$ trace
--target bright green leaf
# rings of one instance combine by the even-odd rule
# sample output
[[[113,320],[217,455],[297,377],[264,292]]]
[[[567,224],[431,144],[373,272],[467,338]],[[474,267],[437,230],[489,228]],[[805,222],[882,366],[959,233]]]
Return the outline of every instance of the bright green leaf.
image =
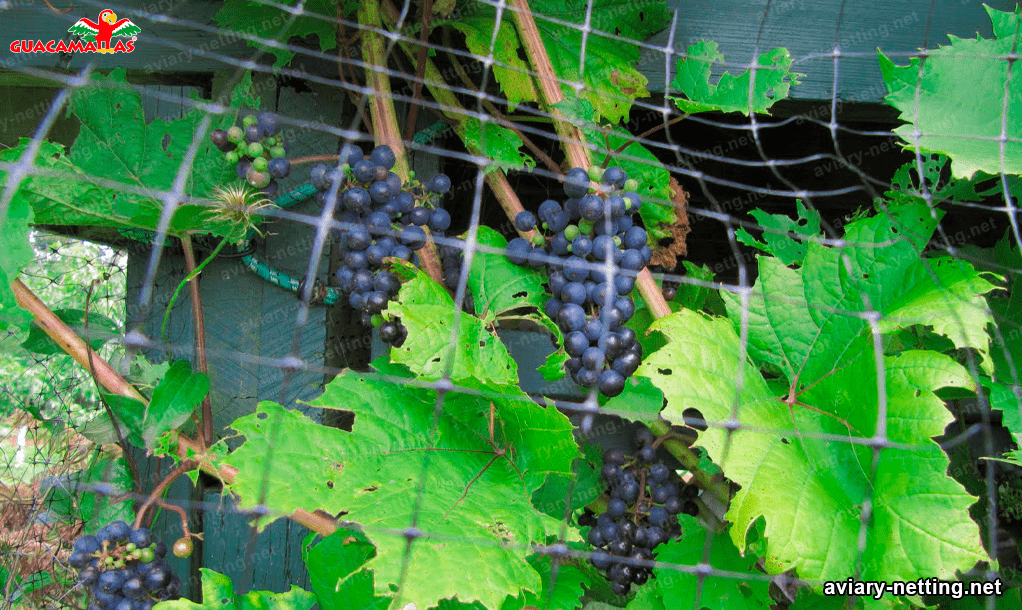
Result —
[[[8,320],[23,326],[32,316],[17,304],[11,285],[18,277],[22,268],[34,259],[34,251],[28,241],[29,226],[33,221],[33,210],[21,193],[22,185],[15,193],[0,224],[0,328],[5,328]],[[0,161],[12,161],[17,160],[7,150],[0,154]],[[7,186],[7,175],[0,171],[0,186]]]
[[[739,242],[768,253],[778,258],[786,265],[802,264],[806,254],[809,240],[823,237],[820,230],[821,220],[818,210],[806,208],[800,200],[796,200],[798,221],[782,214],[770,214],[755,208],[750,213],[764,230],[763,235],[764,243],[757,240],[743,227],[738,228],[736,235]]]
[[[787,49],[778,48],[759,56],[756,69],[747,71],[736,77],[726,72],[721,75],[716,85],[710,82],[714,64],[725,61],[715,41],[701,41],[689,46],[686,55],[678,59],[675,78],[669,86],[686,97],[670,97],[683,113],[693,113],[709,111],[740,112],[747,116],[752,112],[765,113],[776,102],[787,97],[791,85],[799,83],[798,78],[804,75],[788,71],[793,61]]]
[[[550,610],[576,610],[579,606],[581,598],[586,589],[590,588],[590,582],[588,576],[571,564],[558,564],[555,569],[552,560],[545,556],[534,556],[529,559],[530,564],[541,574],[543,585],[542,591],[530,592],[525,595],[525,605]]]
[[[505,238],[496,231],[486,226],[479,226],[476,238],[479,246],[489,248],[496,252],[478,250],[474,253],[468,279],[468,287],[471,292],[476,313],[482,319],[494,319],[509,311],[522,308],[533,308],[542,313],[547,296],[543,284],[545,280],[544,275],[536,269],[516,265],[510,262],[504,252],[507,245]]]
[[[279,515],[301,508],[337,513],[346,510],[345,520],[360,524],[378,553],[364,565],[373,572],[377,595],[388,596],[403,576],[401,599],[425,609],[455,595],[467,604],[477,601],[490,608],[499,606],[508,595],[517,597],[525,589],[540,590],[540,575],[525,561],[529,546],[561,531],[563,524],[533,509],[529,479],[543,480],[546,474],[531,471],[526,459],[544,459],[535,445],[496,457],[487,432],[492,397],[445,395],[444,410],[438,412],[435,391],[348,372],[334,379],[313,406],[349,410],[356,415],[352,433],[321,426],[298,413],[264,401],[253,414],[235,421],[233,427],[246,438],[244,444],[224,461],[241,468],[231,490],[239,494],[243,508],[263,501]],[[500,445],[532,442],[533,434],[548,442],[552,434],[573,445],[569,423],[559,432],[521,417],[539,407],[530,401],[515,401],[518,406],[500,405],[494,428],[495,441]],[[407,539],[393,533],[415,524],[423,533],[406,557]],[[569,471],[575,450],[559,468]],[[471,565],[473,579],[465,579],[465,566]],[[318,448],[311,457],[307,447]]]
[[[511,112],[519,103],[536,101],[538,98],[530,67],[519,55],[520,42],[511,20],[505,18],[500,24],[494,40],[494,13],[483,11],[469,13],[455,20],[444,23],[462,32],[465,36],[468,49],[474,56],[487,57],[492,54],[495,62],[492,68],[494,77],[500,85]]]
[[[881,52],[879,56],[880,67],[888,92],[886,101],[901,112],[900,118],[908,123],[894,130],[905,141],[907,149],[942,153],[951,157],[953,176],[968,178],[979,170],[991,174],[1022,174],[1022,123],[1022,88],[1008,85],[1009,72],[1012,68],[1007,56],[1015,51],[1019,16],[986,7],[995,27],[995,39],[961,39],[950,35],[951,44],[927,51],[925,62],[915,56],[907,66],[898,66]],[[1007,137],[1001,157],[1002,136]]]
[[[372,572],[362,569],[366,561],[375,556],[375,549],[362,532],[341,528],[312,547],[306,559],[312,588],[316,595],[321,610],[386,610],[392,600],[389,596],[376,596]]]
[[[316,602],[316,596],[293,585],[287,593],[275,593],[268,591],[253,591],[243,594],[236,593],[230,578],[207,568],[200,568],[202,583],[202,603],[196,603],[185,598],[157,603],[155,607],[159,610],[310,610]]]
[[[166,375],[154,390],[151,401],[146,411],[143,437],[147,446],[152,447],[159,436],[168,431],[176,429],[188,419],[195,408],[203,399],[209,391],[209,377],[203,373],[192,373],[190,364],[186,361],[180,360],[172,363]]]
[[[490,162],[487,167],[487,172],[497,169],[508,171],[523,171],[535,167],[535,161],[530,155],[521,151],[523,142],[519,136],[509,129],[493,122],[483,122],[471,116],[465,122],[463,128],[456,132],[468,148],[488,158]]]
[[[943,355],[931,352],[907,352],[883,360],[887,440],[900,446],[884,448],[876,460],[870,448],[829,437],[870,439],[876,434],[880,394],[872,351],[859,344],[854,357],[799,395],[800,403],[790,407],[772,394],[758,370],[744,359],[738,335],[729,323],[684,310],[654,323],[653,328],[667,335],[668,345],[647,357],[637,374],[647,376],[663,391],[668,403],[662,416],[679,423],[686,408],[697,408],[708,421],[728,421],[734,415],[744,427],[731,434],[715,426],[700,434],[698,443],[740,488],[727,514],[735,544],[742,548],[747,530],[761,517],[766,517],[767,570],[774,574],[795,567],[802,578],[839,580],[854,572],[860,558],[862,578],[890,581],[926,577],[953,578],[957,570],[967,570],[986,556],[968,509],[976,500],[947,475],[948,459],[933,440],[953,418],[933,392],[946,387],[971,388],[973,383],[965,369]],[[868,497],[872,504],[872,519],[861,559],[858,552],[861,507]]]
[[[402,285],[397,301],[391,302],[384,315],[399,317],[408,330],[408,337],[402,346],[391,348],[391,356],[394,362],[405,365],[421,378],[433,380],[440,378],[449,372],[452,380],[475,379],[507,385],[518,384],[517,365],[487,322],[457,309],[452,298],[425,273],[418,271],[413,279]]]

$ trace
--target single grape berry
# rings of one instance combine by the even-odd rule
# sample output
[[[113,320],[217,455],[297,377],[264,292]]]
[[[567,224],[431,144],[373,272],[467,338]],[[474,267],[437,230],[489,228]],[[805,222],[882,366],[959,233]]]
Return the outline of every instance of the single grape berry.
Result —
[[[183,537],[174,542],[173,549],[173,553],[176,557],[183,558],[191,556],[194,546],[192,540],[187,537]]]
[[[443,174],[436,174],[430,182],[428,187],[431,192],[439,194],[445,194],[450,190],[451,186],[450,178]]]
[[[271,176],[275,178],[282,179],[288,177],[290,170],[290,162],[285,158],[272,158],[268,164],[268,169]]]

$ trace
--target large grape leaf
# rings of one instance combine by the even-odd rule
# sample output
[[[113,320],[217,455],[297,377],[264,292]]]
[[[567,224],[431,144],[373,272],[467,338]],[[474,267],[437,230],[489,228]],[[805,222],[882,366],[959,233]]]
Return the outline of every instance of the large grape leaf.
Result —
[[[22,268],[34,259],[34,251],[28,240],[29,225],[33,220],[33,210],[26,200],[16,192],[0,222],[0,328],[5,328],[9,321],[22,325],[31,320],[31,315],[18,305],[11,285],[19,276]],[[0,171],[0,187],[6,186],[7,176]],[[0,161],[11,161],[8,155],[0,152]]]
[[[337,48],[337,6],[328,0],[311,0],[299,2],[295,0],[285,0],[282,4],[293,7],[300,6],[300,12],[293,13],[275,5],[253,0],[228,0],[212,18],[221,27],[245,34],[248,45],[273,55],[275,69],[290,63],[296,52],[293,46],[288,44],[291,39],[316,36],[320,52],[325,52]],[[343,6],[351,3],[339,3]],[[271,41],[275,44],[265,44]]]
[[[598,145],[593,152],[593,164],[602,166],[608,155],[612,158],[607,165],[621,167],[629,178],[636,179],[640,187],[635,191],[643,198],[639,214],[647,230],[651,244],[655,245],[657,241],[671,235],[663,228],[676,223],[674,205],[671,199],[670,176],[665,166],[645,146],[640,143],[623,127],[600,125],[598,115],[589,100],[569,96],[554,106],[578,125],[588,142]],[[625,145],[629,145],[619,154],[610,154]]]
[[[640,56],[640,49],[633,41],[643,41],[666,27],[670,20],[666,3],[661,0],[644,0],[629,2],[618,0],[593,0],[587,10],[580,10],[572,0],[542,0],[528,3],[556,76],[561,82],[564,96],[580,96],[592,105],[598,117],[614,124],[626,118],[635,99],[648,96],[646,77],[635,68]],[[494,51],[494,58],[510,65],[508,70],[494,71],[494,75],[505,91],[524,85],[521,70],[525,63],[518,56],[525,56],[517,32],[506,32],[503,20],[498,31],[498,44]],[[496,11],[490,4],[475,1],[465,12],[472,15],[468,25],[458,25],[467,35],[470,49],[478,48],[484,56],[490,56],[490,41],[495,28]],[[532,82],[508,95],[513,104],[539,101]],[[591,31],[584,38],[582,26],[589,12]],[[511,21],[513,16],[504,10],[501,19]],[[576,91],[572,83],[583,84],[581,91]],[[584,74],[579,70],[584,64]]]
[[[491,253],[480,249],[474,253],[468,279],[468,287],[473,297],[473,302],[477,315],[486,320],[492,320],[512,310],[523,308],[533,308],[541,312],[547,297],[543,284],[545,278],[538,270],[513,264],[508,259],[504,251],[508,242],[500,233],[488,227],[480,225],[477,232],[477,244],[495,250]]]
[[[359,524],[377,551],[364,565],[373,572],[377,595],[390,596],[400,582],[400,599],[426,609],[456,595],[460,601],[498,608],[507,596],[518,597],[525,590],[540,591],[541,576],[526,560],[531,544],[561,533],[562,523],[535,510],[530,500],[534,487],[545,478],[538,460],[548,460],[544,467],[568,472],[577,450],[570,456],[559,448],[572,441],[569,424],[556,431],[541,421],[555,414],[527,401],[502,399],[501,395],[463,396],[447,393],[440,411],[435,391],[388,381],[396,371],[386,370],[388,378],[347,372],[334,379],[312,406],[345,409],[356,414],[352,433],[320,426],[301,414],[264,401],[254,414],[236,420],[233,425],[246,441],[224,461],[240,469],[232,487],[244,508],[256,505],[263,497],[265,505],[283,514],[302,508],[336,514],[344,510],[344,520]],[[494,420],[494,442],[508,451],[499,456],[490,443],[488,429],[491,401],[497,414]],[[423,534],[411,543],[399,532],[414,525]],[[552,455],[531,444],[555,439]]]
[[[791,85],[800,83],[798,78],[804,75],[788,71],[793,61],[787,49],[779,48],[760,55],[756,63],[756,70],[748,70],[736,77],[726,72],[721,75],[716,85],[710,83],[713,64],[725,61],[715,41],[700,41],[689,46],[686,54],[678,59],[675,77],[670,86],[685,97],[670,97],[683,113],[693,113],[709,111],[740,112],[747,116],[752,112],[765,113],[776,102],[787,97]]]
[[[937,352],[909,351],[882,359],[883,368],[878,374],[870,342],[863,340],[850,347],[852,356],[812,386],[796,392],[790,405],[772,393],[762,375],[744,353],[738,336],[729,321],[683,310],[655,322],[651,328],[666,334],[668,345],[647,357],[637,374],[649,377],[664,393],[668,403],[662,415],[669,421],[681,422],[684,410],[696,407],[710,422],[737,419],[741,426],[729,436],[724,428],[712,426],[700,435],[699,442],[730,479],[741,485],[727,514],[734,543],[743,549],[747,532],[758,518],[766,517],[767,569],[773,574],[795,567],[802,578],[839,581],[858,570],[863,579],[888,581],[932,577],[949,579],[987,557],[967,508],[977,500],[946,474],[949,460],[933,440],[953,418],[934,392],[943,387],[974,388],[966,369]],[[867,501],[873,510],[860,558],[860,514]],[[898,446],[882,448],[877,455],[864,444],[881,430],[886,430],[885,440]],[[886,412],[885,428],[878,428],[881,398]],[[807,306],[789,303],[791,309]]]
[[[449,373],[452,380],[475,379],[513,386],[518,382],[517,365],[492,329],[491,323],[456,308],[450,295],[423,272],[415,270],[411,280],[403,284],[396,301],[391,302],[383,315],[398,317],[408,330],[408,337],[402,346],[390,348],[393,361],[405,365],[421,378],[435,380]],[[456,323],[458,334],[452,334]]]
[[[278,593],[267,591],[253,591],[243,594],[236,593],[230,578],[207,568],[200,568],[202,587],[202,603],[195,603],[186,598],[162,602],[155,606],[161,610],[310,610],[316,602],[316,596],[298,587],[292,586],[288,592]]]
[[[983,358],[981,365],[988,370],[992,369],[986,325],[994,322],[983,295],[997,288],[968,263],[945,257],[922,258],[921,252],[936,224],[925,202],[913,201],[898,205],[890,204],[885,213],[851,222],[846,228],[844,248],[836,248],[815,241],[808,244],[802,269],[796,271],[783,266],[793,258],[759,257],[760,275],[746,305],[737,294],[722,293],[733,322],[737,329],[744,313],[748,317],[749,353],[760,363],[780,370],[795,390],[808,386],[855,354],[848,349],[867,328],[865,320],[852,312],[879,311],[878,330],[886,334],[915,325],[931,326],[934,332],[951,340],[957,348],[974,348]]]
[[[14,197],[29,201],[34,211],[34,222],[38,224],[106,226],[155,230],[164,202],[128,189],[143,191],[150,189],[170,190],[200,123],[207,113],[195,108],[179,119],[144,121],[140,94],[127,85],[124,70],[114,70],[109,76],[93,75],[95,82],[72,92],[68,110],[81,121],[81,130],[68,153],[60,144],[44,142],[34,163],[53,174],[27,177]],[[208,142],[202,142],[190,168],[185,190],[188,196],[208,197],[215,186],[237,178],[223,156]],[[179,207],[171,220],[169,230],[173,235],[191,231],[234,237],[245,227],[211,218],[203,206],[185,204]],[[245,105],[257,108],[259,100],[249,95],[251,77],[247,75],[231,93],[230,105],[235,108]],[[22,139],[17,147],[0,152],[0,161],[15,160],[29,145],[29,139]],[[232,114],[213,117],[211,128],[226,128],[235,120]]]
[[[995,39],[962,39],[949,35],[952,44],[927,51],[926,59],[912,58],[908,66],[898,66],[881,52],[879,56],[880,67],[888,92],[886,101],[901,112],[900,118],[908,123],[895,129],[908,149],[943,153],[951,157],[953,176],[969,178],[976,172],[1022,174],[1022,91],[1014,77],[1009,80],[1012,63],[1008,57],[1016,50],[1021,14],[1000,12],[987,5],[986,9],[994,24]],[[1001,155],[1002,137],[1007,137]]]
[[[654,567],[655,579],[650,581],[651,594],[661,599],[668,608],[686,608],[716,610],[744,609],[757,610],[770,608],[772,601],[769,594],[769,583],[755,567],[758,557],[751,553],[740,554],[726,531],[713,534],[708,542],[706,530],[694,516],[678,515],[682,530],[681,540],[673,540],[657,548],[657,562],[665,564]],[[709,556],[706,560],[714,570],[725,571],[726,575],[710,575],[703,578],[698,603],[696,599],[698,582],[696,574],[679,570],[676,566],[694,567],[703,561],[709,543]],[[639,610],[645,608],[641,602],[628,605],[629,609]],[[748,578],[741,578],[738,574],[748,574]]]

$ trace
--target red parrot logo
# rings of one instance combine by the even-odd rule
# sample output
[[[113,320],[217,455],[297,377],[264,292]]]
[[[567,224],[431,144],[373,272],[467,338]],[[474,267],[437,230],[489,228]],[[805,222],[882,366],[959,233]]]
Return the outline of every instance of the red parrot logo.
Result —
[[[98,22],[94,22],[86,18],[81,18],[67,31],[72,34],[82,36],[85,42],[94,42],[97,46],[96,51],[105,53],[114,52],[115,48],[111,46],[111,37],[134,37],[142,30],[129,19],[125,18],[118,20],[116,15],[111,9],[105,9],[99,13]]]

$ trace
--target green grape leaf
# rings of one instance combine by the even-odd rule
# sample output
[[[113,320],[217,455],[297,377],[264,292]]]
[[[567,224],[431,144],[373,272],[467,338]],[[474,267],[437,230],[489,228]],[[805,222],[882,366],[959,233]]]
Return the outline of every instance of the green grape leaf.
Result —
[[[372,572],[362,569],[365,563],[375,555],[375,549],[360,531],[342,528],[315,544],[308,552],[306,559],[311,585],[321,610],[386,610],[392,600],[389,596],[376,596]]]
[[[336,24],[337,14],[335,4],[326,0],[312,0],[300,3],[302,11],[296,14],[275,6],[251,0],[227,0],[212,19],[221,27],[245,34],[247,43],[253,47],[270,54],[274,57],[273,67],[277,68],[287,65],[296,54],[288,45],[292,38],[316,37],[321,53],[337,48]],[[299,2],[286,0],[282,3],[292,7],[298,6]],[[272,45],[263,41],[274,41]]]
[[[165,376],[155,388],[149,405],[146,410],[142,433],[143,439],[148,447],[152,448],[159,437],[165,432],[176,429],[185,422],[209,391],[210,385],[208,376],[200,372],[192,372],[188,361],[179,360],[172,363]]]
[[[157,603],[155,607],[159,610],[310,610],[316,602],[316,595],[294,586],[286,593],[275,593],[268,591],[253,591],[243,594],[236,593],[230,578],[207,568],[200,568],[202,587],[202,603],[196,603],[185,598]]]
[[[670,541],[657,549],[657,561],[666,565],[653,568],[656,578],[650,582],[667,607],[716,610],[745,609],[768,609],[772,602],[769,593],[769,583],[755,567],[758,558],[750,552],[743,556],[735,546],[728,531],[714,533],[707,542],[706,531],[697,518],[682,514],[678,516],[682,531],[682,539]],[[713,569],[728,572],[726,576],[709,575],[702,579],[699,600],[696,599],[698,578],[695,574],[681,571],[671,566],[695,566],[704,561],[704,552],[708,544],[710,552],[706,560]],[[749,575],[742,579],[738,574]]]
[[[89,344],[93,350],[98,350],[104,342],[119,335],[118,324],[106,316],[91,310],[88,316],[88,330]],[[65,353],[37,324],[33,323],[28,336],[21,346],[30,352],[45,355],[61,354]],[[86,337],[85,311],[80,309],[54,309],[53,313],[73,330],[80,337]]]
[[[670,303],[673,311],[683,308],[699,311],[704,307],[712,289],[706,286],[693,283],[682,282],[678,285],[676,294]],[[689,260],[682,260],[686,277],[708,284],[713,282],[714,274],[706,264],[699,266]]]
[[[565,378],[565,364],[571,358],[563,349],[563,339],[558,344],[562,346],[547,356],[545,363],[537,369],[540,373],[545,381],[552,382]]]
[[[796,200],[798,221],[782,214],[770,214],[755,208],[750,213],[764,230],[763,235],[764,243],[757,240],[743,227],[737,228],[736,235],[739,242],[768,253],[778,258],[786,265],[802,264],[806,255],[809,240],[823,237],[820,229],[821,219],[818,210],[807,208],[800,200]]]
[[[573,565],[565,563],[554,566],[552,560],[548,557],[535,555],[529,558],[529,562],[541,575],[543,586],[542,590],[537,592],[526,592],[524,605],[552,610],[575,610],[579,607],[581,598],[585,590],[590,588],[590,580],[587,575]]]
[[[675,77],[670,86],[674,90],[680,92],[684,97],[669,96],[681,112],[689,114],[708,111],[739,112],[747,116],[751,113],[768,113],[769,108],[778,101],[787,97],[791,86],[799,83],[798,78],[805,75],[788,71],[793,61],[787,49],[779,48],[760,55],[755,70],[749,70],[736,77],[724,71],[715,85],[710,82],[714,63],[725,61],[715,41],[701,41],[689,46],[686,55],[678,59]]]
[[[535,269],[516,265],[510,262],[504,252],[507,242],[503,236],[493,229],[480,225],[476,237],[478,245],[495,251],[478,250],[474,253],[468,279],[468,287],[471,292],[476,313],[482,319],[491,320],[513,310],[524,308],[534,308],[542,313],[547,296],[543,284],[545,280],[544,274]]]
[[[140,94],[128,86],[123,69],[116,69],[108,76],[93,74],[94,84],[74,90],[67,110],[81,121],[81,130],[68,153],[59,144],[45,143],[35,164],[56,174],[26,179],[18,194],[31,202],[37,224],[107,226],[153,230],[158,226],[163,201],[130,190],[172,190],[178,172],[196,135],[196,130],[208,114],[195,108],[179,119],[145,122]],[[216,186],[237,178],[223,156],[210,142],[204,140],[193,160],[185,187],[187,196],[209,197]],[[212,219],[206,207],[186,203],[175,210],[168,231],[176,235],[193,231],[234,238],[244,234],[245,228],[233,223]],[[247,94],[251,79],[248,75],[232,93],[231,106],[258,103]],[[23,138],[18,147],[0,153],[0,160],[15,158],[28,146],[28,140]],[[226,128],[235,121],[232,115],[226,114],[212,119],[212,128]],[[117,184],[111,187],[94,184],[89,176],[100,176]]]
[[[569,472],[577,453],[569,421],[555,410],[538,406],[522,394],[516,397],[510,388],[465,394],[446,392],[442,410],[438,411],[436,392],[392,380],[396,367],[384,368],[387,378],[348,371],[336,377],[311,407],[347,409],[356,415],[352,432],[322,427],[299,413],[268,402],[261,403],[254,414],[236,420],[233,426],[246,441],[223,461],[240,469],[231,490],[239,495],[242,508],[262,502],[277,514],[287,514],[299,508],[345,514],[344,520],[362,525],[377,554],[364,565],[373,572],[376,595],[389,596],[400,581],[402,600],[425,609],[455,595],[462,601],[497,608],[507,596],[519,597],[525,589],[536,591],[541,587],[540,575],[525,561],[531,544],[561,533],[562,523],[535,510],[530,496],[550,471]],[[399,532],[414,524],[423,534],[411,544]],[[494,445],[510,448],[502,456],[496,455],[487,430],[493,412]],[[465,579],[465,566],[472,566],[472,579]],[[307,447],[318,448],[311,457]]]
[[[962,39],[949,35],[951,44],[927,51],[925,62],[915,56],[907,66],[898,66],[880,51],[879,56],[880,69],[888,92],[886,101],[901,112],[900,118],[908,123],[895,129],[908,149],[947,154],[952,160],[952,172],[955,177],[969,178],[979,170],[989,174],[1022,174],[1022,123],[1016,119],[1022,114],[1022,88],[1007,85],[1011,63],[1004,58],[1015,50],[1020,15],[985,7],[995,26],[995,39]],[[1001,157],[1002,135],[1007,137]]]
[[[15,193],[0,224],[0,329],[5,328],[9,321],[23,326],[32,316],[18,305],[11,285],[18,277],[22,268],[34,259],[34,251],[28,240],[29,225],[33,222],[33,210],[21,192],[24,187],[24,180]],[[13,162],[17,157],[8,150],[0,153],[0,161]],[[6,186],[8,178],[7,174],[0,172],[0,185]]]
[[[912,351],[882,358],[883,369],[877,372],[870,341],[863,339],[848,347],[852,354],[814,385],[797,392],[798,402],[790,406],[774,395],[758,370],[748,359],[730,322],[683,310],[655,322],[651,328],[667,335],[668,345],[647,357],[637,374],[649,377],[664,393],[668,403],[662,414],[667,421],[680,422],[685,408],[697,408],[708,421],[728,421],[734,415],[743,427],[729,435],[725,429],[712,426],[700,435],[698,443],[740,488],[725,517],[734,524],[730,533],[737,548],[744,548],[746,533],[760,517],[766,517],[767,571],[774,574],[795,567],[801,577],[814,580],[840,580],[859,569],[863,580],[909,580],[926,577],[949,579],[987,557],[968,509],[977,500],[947,475],[949,460],[932,438],[940,434],[953,417],[934,392],[942,388],[973,388],[969,372],[949,358],[936,352]],[[886,439],[898,446],[883,448],[875,459],[871,448],[839,439],[874,439],[881,397],[886,410]],[[861,507],[869,499],[873,511],[863,553],[859,556]],[[777,327],[776,333],[803,333],[805,316],[801,316],[797,328]],[[807,303],[788,303],[790,309],[807,308]]]
[[[470,117],[464,121],[462,129],[456,131],[468,149],[488,158],[490,162],[487,166],[487,173],[496,169],[518,171],[523,171],[535,167],[535,161],[530,155],[521,151],[523,142],[517,134],[509,129],[493,122],[482,122],[474,117]]]
[[[477,57],[488,57],[492,54],[495,62],[492,66],[493,76],[500,85],[508,104],[508,110],[513,111],[521,102],[533,102],[539,99],[530,68],[523,58],[519,56],[520,42],[512,22],[506,17],[501,22],[494,37],[494,13],[485,11],[473,12],[454,20],[444,21],[445,24],[462,32],[469,51]],[[472,6],[481,7],[485,5],[476,3]]]
[[[655,246],[659,240],[671,235],[665,228],[677,222],[671,197],[670,176],[665,166],[644,146],[638,142],[633,142],[634,137],[624,128],[617,126],[608,127],[597,123],[598,117],[590,101],[573,97],[567,97],[553,106],[579,126],[587,141],[598,146],[593,152],[593,165],[602,165],[609,153],[631,142],[622,153],[611,155],[609,166],[621,167],[629,177],[638,181],[639,187],[636,192],[641,196],[642,204],[639,214],[648,233],[650,243]]]
[[[450,295],[423,272],[416,271],[414,278],[403,284],[396,301],[390,303],[383,315],[390,317],[398,317],[408,330],[408,337],[401,347],[392,347],[390,353],[394,362],[405,365],[420,378],[432,380],[439,379],[450,371],[451,379],[456,382],[465,379],[475,379],[508,385],[516,384],[518,380],[518,367],[487,321],[457,310]],[[456,315],[458,324],[456,338],[453,333]]]

